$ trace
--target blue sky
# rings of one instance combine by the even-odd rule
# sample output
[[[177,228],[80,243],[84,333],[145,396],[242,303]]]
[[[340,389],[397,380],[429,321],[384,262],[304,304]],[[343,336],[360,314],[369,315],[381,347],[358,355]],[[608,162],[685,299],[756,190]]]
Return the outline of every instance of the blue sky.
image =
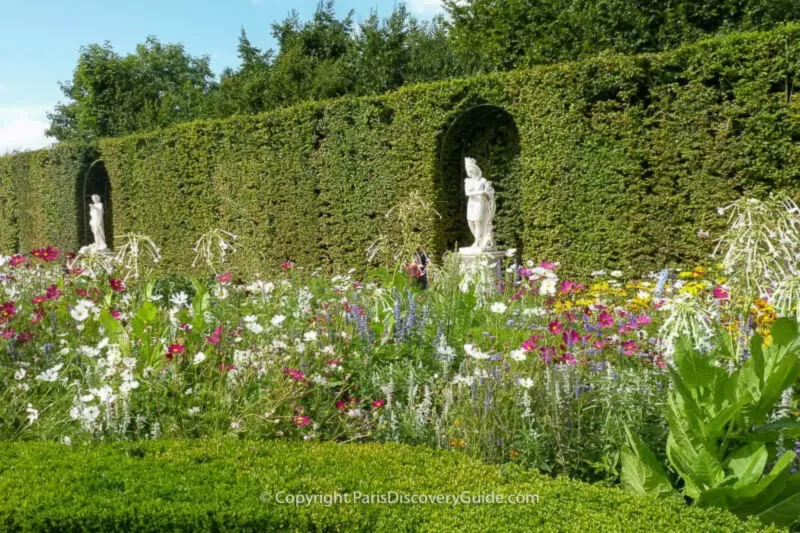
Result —
[[[104,0],[0,0],[0,129],[0,154],[15,149],[39,148],[53,142],[42,133],[47,126],[46,114],[62,97],[58,82],[70,79],[81,46],[109,40],[118,53],[129,53],[149,35],[155,35],[163,42],[181,42],[192,55],[210,55],[213,70],[218,74],[227,66],[237,66],[236,47],[240,28],[244,26],[252,43],[263,48],[275,47],[269,32],[271,22],[282,19],[293,9],[298,11],[303,19],[310,18],[319,0]],[[389,15],[398,0],[336,0],[336,8],[341,15],[355,9],[357,21],[364,18],[374,9],[382,16]],[[415,15],[424,18],[441,12],[440,0],[406,0],[407,5]]]

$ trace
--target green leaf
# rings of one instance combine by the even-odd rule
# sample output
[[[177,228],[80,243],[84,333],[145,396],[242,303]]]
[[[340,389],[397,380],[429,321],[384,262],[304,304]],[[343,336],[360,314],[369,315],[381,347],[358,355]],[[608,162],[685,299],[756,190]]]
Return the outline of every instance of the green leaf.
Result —
[[[675,493],[668,478],[666,473],[656,457],[641,439],[626,427],[628,444],[621,449],[621,461],[622,465],[621,480],[624,490],[642,495],[648,495],[659,497]]]
[[[774,442],[781,436],[787,439],[791,439],[800,437],[800,418],[796,417],[793,419],[786,419],[767,424],[759,427],[740,438],[740,440],[748,441],[769,442]]]
[[[714,366],[710,360],[695,350],[686,338],[681,338],[676,344],[674,359],[677,368],[683,381],[688,388],[695,389],[703,387],[706,388],[711,388],[721,372],[727,377],[725,371]]]
[[[798,327],[796,322],[788,318],[779,318],[772,326],[770,332],[773,338],[774,345],[779,346],[787,346],[798,337]]]
[[[135,317],[145,323],[149,323],[156,319],[158,309],[155,305],[148,301],[142,304],[142,305],[136,313]]]
[[[778,526],[787,527],[794,524],[800,520],[800,474],[796,474],[790,477],[783,492],[764,509],[756,515],[758,519],[767,524],[774,524]]]
[[[725,478],[724,472],[719,460],[706,450],[702,448],[691,466],[694,474],[693,478],[697,480],[707,489],[715,487]]]
[[[108,335],[116,337],[123,329],[121,324],[113,317],[108,309],[104,309],[100,311],[99,319],[100,323]]]
[[[740,487],[755,483],[760,479],[763,474],[769,455],[765,445],[761,443],[751,443],[736,450],[730,457],[728,461],[728,466],[738,478],[734,486]]]

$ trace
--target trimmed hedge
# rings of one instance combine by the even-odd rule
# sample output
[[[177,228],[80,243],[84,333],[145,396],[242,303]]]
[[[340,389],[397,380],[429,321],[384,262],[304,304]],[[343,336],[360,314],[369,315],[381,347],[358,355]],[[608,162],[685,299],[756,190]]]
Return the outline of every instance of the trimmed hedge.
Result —
[[[191,123],[156,132],[100,141],[99,149],[111,182],[115,235],[133,231],[147,234],[164,247],[163,267],[190,271],[192,245],[201,233],[216,225],[240,235],[239,252],[232,257],[231,269],[239,273],[277,269],[280,262],[290,257],[305,265],[341,268],[364,265],[365,249],[385,227],[384,214],[412,189],[437,202],[445,218],[434,225],[420,224],[432,248],[441,251],[464,233],[460,176],[451,167],[464,151],[479,158],[502,198],[498,234],[507,246],[521,244],[526,257],[561,261],[575,274],[598,268],[627,268],[633,273],[705,260],[713,244],[697,234],[720,229],[724,222],[715,210],[743,194],[761,195],[782,188],[796,195],[800,168],[800,97],[793,91],[800,60],[800,25],[788,25],[772,31],[724,36],[656,55],[627,56],[603,55],[586,61],[409,87],[378,97],[317,102],[260,115]],[[18,214],[3,219],[10,232],[0,243],[7,252],[17,230],[22,248],[47,236],[64,239],[50,243],[67,247],[77,240],[65,229],[51,230],[52,217],[16,204],[8,182],[24,183],[23,165],[0,158],[0,209]],[[483,114],[471,128],[448,128],[466,112],[481,104],[497,106],[512,116],[519,134],[518,150],[495,150],[480,143],[510,135],[485,133],[494,126]],[[59,159],[30,173],[32,197],[39,199],[54,193],[44,176],[64,176],[65,189],[82,174]],[[443,170],[442,153],[449,166]]]
[[[729,513],[716,509],[689,508],[680,500],[657,500],[563,479],[555,480],[511,467],[503,470],[470,459],[462,454],[396,445],[339,445],[332,443],[301,443],[186,440],[65,447],[58,444],[12,443],[0,448],[0,523],[6,531],[106,531],[254,531],[442,532],[471,531],[757,531],[761,526],[754,522],[743,523]],[[392,491],[402,495],[469,494],[538,495],[538,503],[510,505],[490,504],[447,505],[323,504],[304,506],[280,505],[275,501],[296,494],[386,494]]]
[[[22,251],[49,245],[56,245],[68,250],[76,250],[82,243],[83,218],[85,207],[81,201],[83,178],[93,159],[97,157],[96,150],[88,146],[68,144],[60,144],[48,149],[18,153],[0,158],[0,233],[0,249],[5,252]]]

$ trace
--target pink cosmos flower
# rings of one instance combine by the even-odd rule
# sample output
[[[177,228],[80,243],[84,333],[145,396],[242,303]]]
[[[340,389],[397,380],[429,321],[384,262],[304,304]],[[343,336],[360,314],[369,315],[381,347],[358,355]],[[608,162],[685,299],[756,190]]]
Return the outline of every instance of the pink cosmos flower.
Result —
[[[602,311],[598,318],[598,324],[603,328],[611,328],[614,324],[614,319],[612,315],[606,311]]]
[[[47,297],[43,295],[37,295],[32,299],[32,303],[35,305],[39,305],[47,301]]]
[[[167,359],[172,360],[175,355],[179,355],[185,353],[185,347],[179,343],[175,343],[170,345],[167,351],[166,355]]]
[[[31,251],[31,255],[38,258],[43,261],[47,262],[51,262],[56,260],[61,256],[62,251],[56,248],[52,247],[48,247],[36,249]]]
[[[124,292],[126,289],[125,285],[123,281],[124,280],[116,279],[110,279],[109,284],[111,288],[114,292]]]
[[[571,353],[567,352],[562,357],[562,362],[565,363],[570,366],[574,366],[577,362],[575,358]]]
[[[54,301],[59,299],[62,294],[62,292],[58,289],[57,285],[53,284],[53,285],[49,286],[46,292],[46,296],[48,300]]]
[[[281,268],[285,270],[291,270],[295,265],[295,263],[291,261],[283,261],[281,264]]]
[[[557,320],[553,320],[555,321],[550,322],[548,326],[549,331],[554,335],[558,335],[562,333],[563,329],[563,325]]]
[[[15,302],[11,301],[6,303],[0,304],[0,324],[3,324],[7,322],[17,314],[17,311],[15,307]]]
[[[111,309],[110,312],[111,315],[114,319],[119,320],[121,316],[121,315],[120,311]]]
[[[294,416],[294,423],[300,428],[306,427],[307,426],[311,423],[311,419],[307,416],[304,415]]]
[[[9,265],[14,268],[24,264],[26,260],[25,256],[20,254],[16,254],[11,257],[9,261]]]
[[[16,333],[14,329],[10,328],[6,329],[1,332],[0,331],[0,336],[5,339],[8,340],[13,339]]]
[[[383,407],[386,403],[385,399],[377,399],[373,401],[372,402],[372,407],[377,409]]]
[[[547,261],[542,261],[539,266],[547,270],[554,271],[557,269],[558,265],[559,264]]]
[[[221,341],[221,334],[223,330],[222,326],[218,326],[212,334],[206,337],[207,342],[213,345],[218,345]]]
[[[652,323],[652,318],[646,315],[642,315],[642,316],[637,317],[637,323],[640,325],[647,325]]]
[[[216,281],[222,284],[226,284],[231,282],[232,278],[232,274],[230,272],[226,272],[226,273],[221,274],[216,277]]]
[[[729,292],[721,286],[716,286],[713,290],[713,296],[715,299],[722,300],[728,300],[729,298]]]
[[[534,335],[524,341],[521,345],[522,350],[530,352],[536,350],[538,347],[537,341],[539,340],[540,336]]]
[[[570,346],[580,341],[580,336],[577,331],[571,328],[568,328],[563,332],[562,337],[565,343]]]
[[[634,340],[629,340],[622,344],[622,349],[624,354],[630,356],[634,355],[639,349],[639,347]]]
[[[283,373],[288,376],[294,381],[304,381],[305,377],[304,373],[298,369],[284,368]]]
[[[544,346],[540,348],[540,352],[542,360],[546,363],[551,362],[553,358],[556,354],[556,350],[554,347]]]

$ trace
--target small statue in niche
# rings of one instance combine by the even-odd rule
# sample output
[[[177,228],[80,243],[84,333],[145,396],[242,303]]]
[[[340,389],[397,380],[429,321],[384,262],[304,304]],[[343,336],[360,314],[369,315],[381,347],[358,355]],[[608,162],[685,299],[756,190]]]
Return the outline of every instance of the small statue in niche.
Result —
[[[89,223],[92,233],[94,241],[92,244],[82,247],[79,253],[86,253],[90,252],[101,253],[110,253],[107,245],[104,224],[104,207],[100,196],[95,194],[90,197],[92,201],[89,205]]]
[[[465,158],[465,165],[467,176],[465,180],[465,193],[468,198],[467,211],[467,219],[469,228],[475,239],[474,245],[460,251],[464,252],[482,252],[495,250],[495,242],[493,232],[493,220],[496,211],[495,194],[492,183],[485,178],[475,159],[471,158]]]

